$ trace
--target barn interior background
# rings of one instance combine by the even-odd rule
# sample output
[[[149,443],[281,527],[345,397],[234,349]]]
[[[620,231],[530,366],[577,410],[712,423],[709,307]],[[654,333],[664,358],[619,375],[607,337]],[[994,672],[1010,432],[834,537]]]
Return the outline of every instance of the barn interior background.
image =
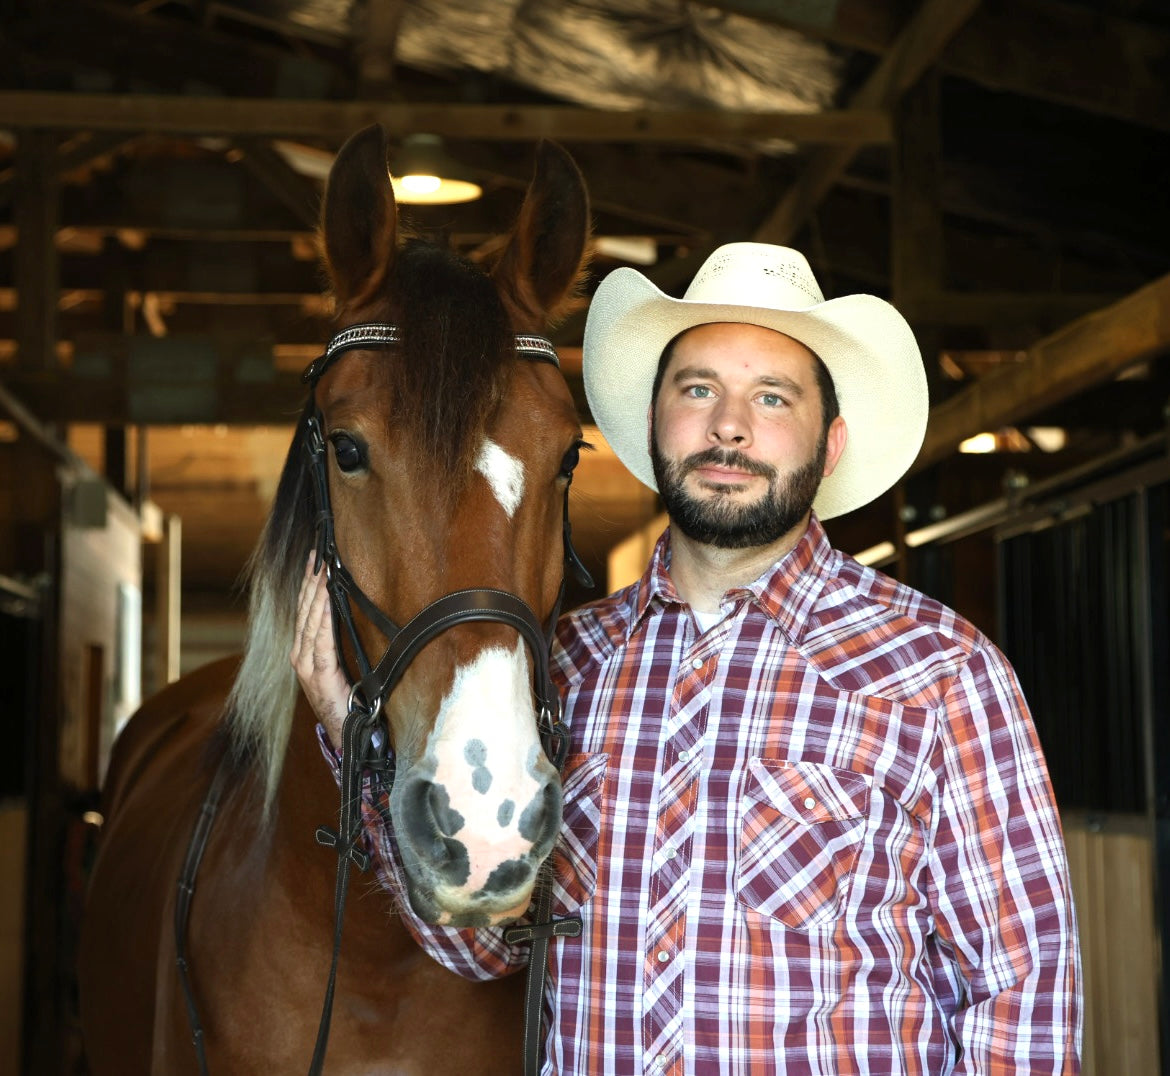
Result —
[[[1160,0],[115,0],[0,0],[0,813],[0,1071],[83,1072],[72,1014],[70,959],[92,829],[86,821],[113,733],[144,692],[239,643],[242,611],[236,580],[261,523],[302,397],[297,374],[330,334],[313,236],[322,178],[345,135],[381,121],[397,151],[415,135],[435,136],[483,196],[468,204],[412,207],[419,226],[442,229],[470,257],[513,217],[538,137],[554,137],[574,154],[591,188],[597,236],[588,291],[616,265],[635,264],[666,289],[680,290],[713,246],[739,238],[788,243],[806,251],[828,295],[865,291],[891,298],[913,324],[924,350],[933,401],[928,438],[909,478],[879,502],[828,526],[834,542],[958,607],[1000,642],[1021,672],[1051,764],[1074,868],[1087,972],[1086,1072],[1165,1072],[1170,1045],[1162,944],[1170,905],[1170,667],[1167,419],[1170,415],[1170,4]],[[616,584],[641,568],[660,510],[594,434],[574,488],[575,536],[595,575]],[[584,419],[589,419],[579,374],[584,308],[555,335]]]

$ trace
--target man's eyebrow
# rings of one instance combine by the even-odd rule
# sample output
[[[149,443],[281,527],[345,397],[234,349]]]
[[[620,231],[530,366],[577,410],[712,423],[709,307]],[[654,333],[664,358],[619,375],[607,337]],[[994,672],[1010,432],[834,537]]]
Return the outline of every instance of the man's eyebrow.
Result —
[[[790,378],[781,376],[763,375],[756,379],[756,385],[777,389],[789,396],[800,398],[806,394],[804,387]],[[686,366],[678,369],[672,377],[673,383],[677,384],[694,379],[719,381],[720,377],[714,369],[695,366]]]
[[[676,384],[686,380],[697,379],[718,380],[718,376],[715,370],[708,368],[692,366],[687,366],[677,369],[671,380]]]
[[[765,386],[777,388],[794,397],[802,397],[806,394],[804,387],[792,379],[785,377],[764,376],[758,379],[758,384]]]

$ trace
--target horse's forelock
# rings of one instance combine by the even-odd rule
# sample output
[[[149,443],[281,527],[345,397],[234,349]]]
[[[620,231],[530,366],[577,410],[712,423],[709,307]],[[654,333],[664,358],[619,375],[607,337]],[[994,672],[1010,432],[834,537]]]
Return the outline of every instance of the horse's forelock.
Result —
[[[401,323],[403,338],[398,361],[386,364],[395,385],[395,423],[414,438],[424,459],[435,462],[453,487],[469,472],[485,427],[502,399],[504,369],[513,347],[512,334],[503,305],[492,281],[481,271],[453,253],[425,243],[412,242],[401,250],[388,286]]]

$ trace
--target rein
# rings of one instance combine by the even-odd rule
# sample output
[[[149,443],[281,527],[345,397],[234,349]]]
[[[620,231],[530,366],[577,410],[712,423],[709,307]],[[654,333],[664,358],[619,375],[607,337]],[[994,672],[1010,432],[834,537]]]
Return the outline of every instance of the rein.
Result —
[[[316,406],[306,421],[305,442],[317,500],[316,571],[325,568],[336,640],[343,627],[359,664],[358,678],[345,671],[352,684],[343,730],[339,830],[322,825],[316,831],[317,842],[333,848],[338,858],[334,900],[334,938],[330,971],[309,1075],[320,1076],[329,1035],[351,863],[366,871],[371,857],[357,846],[361,835],[361,783],[367,771],[389,791],[394,777],[388,737],[380,718],[383,704],[419,651],[432,639],[459,623],[491,621],[516,629],[532,654],[534,693],[539,704],[538,729],[545,752],[559,771],[568,748],[568,730],[559,718],[559,697],[549,671],[551,645],[565,590],[564,578],[547,622],[543,626],[529,605],[516,595],[495,588],[469,588],[442,595],[400,627],[367,597],[343,563],[336,545],[334,519],[328,489],[326,451],[321,412]],[[524,1069],[526,1076],[536,1076],[539,1070],[542,997],[550,938],[581,935],[580,918],[551,919],[552,884],[544,878],[537,882],[534,922],[506,929],[504,937],[509,944],[531,943],[525,996]],[[201,1076],[208,1076],[203,1031],[197,1013],[186,950],[186,931],[198,868],[208,841],[229,768],[224,758],[202,803],[188,846],[175,909],[176,960]],[[390,347],[402,339],[397,325],[365,322],[339,331],[301,376],[313,393],[324,372],[348,350]],[[359,638],[353,614],[354,603],[388,640],[378,661],[371,663]],[[560,366],[554,346],[544,337],[519,334],[514,339],[518,357]],[[564,564],[586,588],[594,584],[572,544],[566,486],[563,513]],[[345,664],[344,649],[338,646],[340,660]]]

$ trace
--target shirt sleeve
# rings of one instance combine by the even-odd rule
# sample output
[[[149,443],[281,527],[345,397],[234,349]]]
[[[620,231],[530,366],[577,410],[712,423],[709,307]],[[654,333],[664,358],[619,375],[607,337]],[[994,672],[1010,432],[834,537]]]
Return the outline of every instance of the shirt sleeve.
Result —
[[[473,980],[485,980],[503,977],[528,965],[528,945],[508,945],[503,939],[503,928],[458,929],[432,925],[419,918],[411,907],[392,829],[387,821],[388,793],[380,783],[375,783],[367,774],[362,783],[362,839],[380,885],[391,895],[398,913],[417,943],[430,957],[462,977]],[[317,724],[318,741],[339,788],[341,781],[340,758],[333,748],[323,727]]]
[[[1003,655],[991,647],[975,653],[946,697],[943,716],[942,771],[930,869],[931,894],[938,939],[957,967],[963,993],[951,1030],[960,1050],[955,1073],[1079,1073],[1082,1005],[1079,945],[1063,838],[1046,767],[1035,730],[1014,674]]]

